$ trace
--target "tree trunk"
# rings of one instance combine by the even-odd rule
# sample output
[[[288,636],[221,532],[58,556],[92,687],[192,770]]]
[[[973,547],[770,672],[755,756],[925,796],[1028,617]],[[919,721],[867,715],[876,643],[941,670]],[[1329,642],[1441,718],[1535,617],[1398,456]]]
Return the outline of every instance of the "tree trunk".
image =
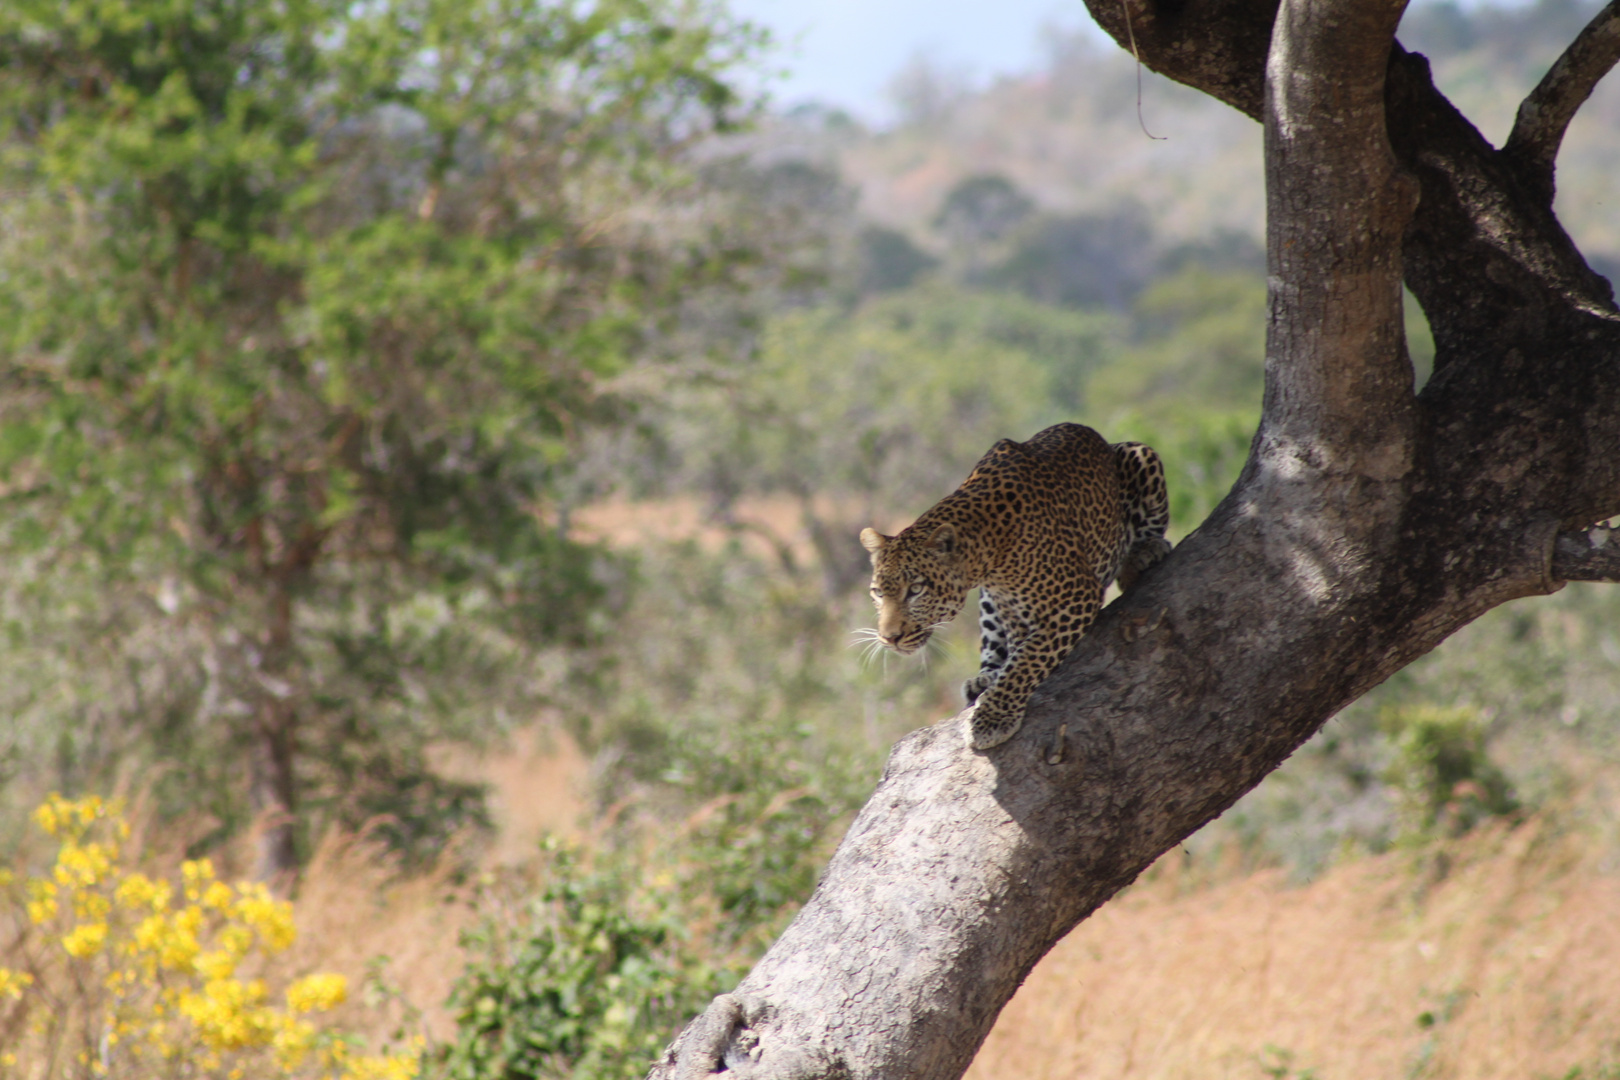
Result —
[[[257,881],[285,884],[298,866],[296,835],[296,791],[294,771],[296,713],[290,702],[270,697],[261,701],[255,719],[250,764],[250,807],[254,817],[255,863],[252,877]]]
[[[1567,123],[1567,101],[1608,69],[1585,56],[1538,107],[1515,154],[1493,150],[1430,84],[1425,61],[1392,45],[1400,0],[1224,0],[1191,3],[1093,2],[1093,14],[1122,43],[1133,39],[1144,63],[1264,119],[1271,314],[1263,417],[1239,483],[1200,529],[1110,608],[1032,701],[1022,732],[1004,747],[971,752],[961,717],[910,734],[895,747],[878,789],[855,821],[810,902],[735,992],[721,997],[675,1041],[650,1076],[683,1080],[724,1071],[748,1079],[959,1077],[1022,979],[1056,941],[1171,847],[1232,805],[1343,707],[1491,607],[1580,578],[1614,580],[1620,563],[1596,521],[1620,509],[1620,324],[1607,283],[1589,270],[1552,214],[1547,124]],[[1428,312],[1438,348],[1435,377],[1416,395],[1402,333],[1402,276]]]
[[[255,819],[255,880],[288,884],[298,865],[297,842],[297,788],[294,767],[297,745],[297,704],[289,678],[292,665],[292,590],[282,574],[275,576],[268,586],[265,642],[258,659],[258,704],[253,723],[250,763],[250,807]]]

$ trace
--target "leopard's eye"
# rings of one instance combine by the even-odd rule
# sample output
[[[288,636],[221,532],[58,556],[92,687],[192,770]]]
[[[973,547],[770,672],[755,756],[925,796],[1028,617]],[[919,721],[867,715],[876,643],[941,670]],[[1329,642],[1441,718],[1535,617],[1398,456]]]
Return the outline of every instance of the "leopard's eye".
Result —
[[[914,582],[909,585],[906,594],[906,599],[913,599],[922,595],[927,591],[926,586],[921,583]]]

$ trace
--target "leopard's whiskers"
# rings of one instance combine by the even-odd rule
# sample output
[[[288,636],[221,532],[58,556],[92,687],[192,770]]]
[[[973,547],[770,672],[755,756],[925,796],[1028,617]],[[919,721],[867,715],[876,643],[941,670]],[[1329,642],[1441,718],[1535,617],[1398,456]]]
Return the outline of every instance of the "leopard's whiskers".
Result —
[[[869,665],[878,654],[882,653],[885,672],[887,663],[887,650],[876,629],[871,627],[860,627],[850,632],[852,639],[849,647],[860,649],[860,658],[863,666]]]
[[[942,620],[927,627],[928,636],[920,653],[921,664],[925,672],[929,671],[930,654],[936,652],[943,657],[948,657],[949,650],[939,633],[953,622],[954,618]]]

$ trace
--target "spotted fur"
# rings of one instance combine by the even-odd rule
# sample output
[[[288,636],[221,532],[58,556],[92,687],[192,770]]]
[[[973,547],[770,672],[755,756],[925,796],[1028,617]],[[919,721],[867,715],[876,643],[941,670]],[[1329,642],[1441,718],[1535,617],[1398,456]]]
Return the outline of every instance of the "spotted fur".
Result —
[[[980,588],[981,669],[963,688],[971,715],[971,745],[982,750],[1009,740],[1021,726],[1029,695],[1073,648],[1097,616],[1106,586],[1117,578],[1123,590],[1167,554],[1168,503],[1162,464],[1152,449],[1140,443],[1108,444],[1096,431],[1067,422],[1043,430],[1024,443],[1003,439],[989,450],[962,485],[894,537],[866,528],[859,539],[873,559],[872,595],[878,608],[877,640],[905,655],[923,646],[933,632],[959,615],[969,589]]]

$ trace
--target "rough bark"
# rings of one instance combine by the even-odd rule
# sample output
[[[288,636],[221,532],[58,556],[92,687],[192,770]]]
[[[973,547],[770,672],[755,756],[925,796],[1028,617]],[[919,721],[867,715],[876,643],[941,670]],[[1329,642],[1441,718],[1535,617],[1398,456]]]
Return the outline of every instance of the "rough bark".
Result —
[[[1144,63],[1265,120],[1271,313],[1263,418],[1241,480],[1208,521],[1109,610],[1033,700],[1020,735],[984,754],[968,750],[961,717],[907,735],[804,910],[740,986],[685,1030],[650,1075],[685,1080],[724,1071],[748,1079],[959,1077],[1022,978],[1057,940],[1172,846],[1233,804],[1341,708],[1493,605],[1557,589],[1565,579],[1615,580],[1620,568],[1608,531],[1590,526],[1620,509],[1620,324],[1607,282],[1590,271],[1551,212],[1551,190],[1526,173],[1523,156],[1493,150],[1432,86],[1425,61],[1392,44],[1399,0],[1090,1],[1095,18],[1122,43],[1133,35]],[[1399,288],[1403,277],[1426,308],[1438,342],[1437,373],[1418,395],[1402,337]]]

